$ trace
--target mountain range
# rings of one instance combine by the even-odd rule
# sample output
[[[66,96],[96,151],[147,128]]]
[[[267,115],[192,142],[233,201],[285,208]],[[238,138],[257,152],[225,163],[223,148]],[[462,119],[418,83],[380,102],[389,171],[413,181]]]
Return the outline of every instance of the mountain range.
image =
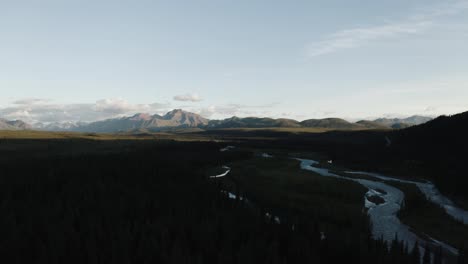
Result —
[[[12,121],[0,119],[0,130],[10,130],[33,129],[51,131],[65,131],[88,132],[105,133],[128,132],[150,132],[192,128],[193,129],[212,129],[245,128],[304,127],[313,128],[324,128],[334,130],[384,129],[398,129],[421,124],[431,120],[433,118],[421,116],[413,116],[402,119],[395,118],[391,119],[385,118],[381,118],[374,120],[362,120],[354,123],[338,118],[310,119],[299,121],[291,119],[281,118],[277,119],[269,118],[249,117],[243,118],[237,117],[233,117],[220,120],[210,120],[199,115],[179,109],[175,109],[163,115],[139,113],[129,117],[115,118],[89,123],[80,122],[76,123],[71,122],[46,124],[38,123],[32,126],[20,120]]]
[[[142,114],[140,113],[133,116],[106,120],[95,122],[79,126],[73,129],[73,131],[84,132],[118,132],[139,131],[143,130],[154,131],[176,128],[184,128],[203,127],[209,124],[209,120],[204,118],[199,115],[178,109],[169,112],[163,116],[157,115]]]
[[[0,118],[0,130],[28,130],[33,128],[32,126],[20,120],[16,120],[10,121],[3,119]]]

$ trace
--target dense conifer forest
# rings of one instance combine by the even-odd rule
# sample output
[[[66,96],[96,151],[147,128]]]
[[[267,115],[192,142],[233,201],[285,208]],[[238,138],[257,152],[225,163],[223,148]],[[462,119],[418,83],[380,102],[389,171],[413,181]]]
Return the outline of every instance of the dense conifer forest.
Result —
[[[364,213],[361,226],[347,225],[323,238],[320,224],[312,217],[298,213],[283,216],[280,224],[267,218],[263,210],[237,199],[231,199],[224,193],[221,184],[206,177],[206,170],[228,161],[242,160],[250,156],[250,152],[238,151],[219,153],[222,144],[203,142],[147,141],[101,141],[77,139],[24,141],[3,139],[1,143],[0,208],[0,258],[7,263],[362,263],[418,263],[420,258],[419,250],[410,250],[413,246],[400,243],[396,240],[390,245],[371,238],[368,221]],[[330,207],[328,213],[339,217],[341,212]]]

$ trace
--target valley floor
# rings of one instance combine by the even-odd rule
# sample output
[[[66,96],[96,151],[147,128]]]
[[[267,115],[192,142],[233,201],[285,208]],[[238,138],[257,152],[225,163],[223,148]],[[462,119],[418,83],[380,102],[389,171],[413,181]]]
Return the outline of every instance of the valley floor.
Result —
[[[324,142],[318,145],[314,138],[328,135],[320,133],[292,134],[282,131],[244,132],[231,131],[229,135],[210,133],[164,133],[137,135],[125,135],[33,132],[0,132],[0,199],[2,207],[0,250],[2,254],[22,263],[38,259],[37,263],[59,263],[73,259],[78,263],[103,263],[105,259],[118,263],[141,261],[158,261],[162,263],[248,263],[253,260],[257,263],[303,263],[304,258],[319,263],[417,263],[424,250],[423,244],[420,252],[411,251],[412,245],[372,237],[372,227],[366,206],[368,189],[357,182],[329,177],[301,169],[300,162],[294,156],[320,161],[319,166],[335,174],[343,175],[347,164],[323,149],[327,147],[347,146],[347,136],[331,134],[335,140],[340,137],[341,143]],[[405,192],[405,205],[397,216],[420,237],[431,237],[457,248],[463,256],[463,244],[468,236],[468,227],[452,219],[441,209],[431,203],[412,185],[385,181]],[[369,175],[345,175],[351,179],[376,180]],[[32,260],[22,253],[23,249],[34,252]],[[454,263],[455,259],[444,252],[444,259]],[[436,248],[428,248],[439,258]],[[375,198],[369,198],[377,204],[382,203]]]
[[[345,169],[333,166],[323,155],[311,153],[289,153],[272,149],[267,154],[261,150],[251,150],[256,154],[250,159],[227,164],[230,170],[219,179],[231,190],[239,189],[243,190],[241,196],[246,197],[269,212],[276,210],[273,214],[280,215],[286,211],[306,213],[314,217],[321,216],[324,228],[332,223],[344,221],[352,225],[358,225],[362,218],[361,214],[368,202],[364,199],[368,190],[358,183],[335,178],[323,177],[313,172],[300,170],[299,162],[291,157],[309,157],[323,161],[324,175],[328,175],[328,171],[333,174],[353,180],[364,179],[368,181],[384,182],[397,187],[404,195],[404,199],[401,204],[402,210],[397,214],[403,224],[410,226],[419,237],[420,245],[430,245],[431,250],[438,250],[439,245],[443,245],[444,255],[453,257],[457,247],[463,246],[468,236],[468,226],[448,215],[443,208],[427,200],[425,196],[413,184],[394,181],[386,181],[370,176],[345,173]],[[397,233],[393,233],[387,238],[390,242]],[[404,241],[412,246],[415,240]],[[402,232],[400,239],[406,239]],[[386,193],[380,189],[376,189],[377,192],[382,192]],[[331,230],[337,230],[335,225]],[[385,215],[377,217],[389,217]],[[338,226],[344,226],[342,222]]]

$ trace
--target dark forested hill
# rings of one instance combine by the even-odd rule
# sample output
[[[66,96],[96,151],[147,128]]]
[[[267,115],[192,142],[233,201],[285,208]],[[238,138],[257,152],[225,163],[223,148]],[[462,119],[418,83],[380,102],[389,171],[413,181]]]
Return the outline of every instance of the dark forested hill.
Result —
[[[439,147],[444,146],[452,148],[457,148],[464,147],[468,140],[468,112],[462,113],[450,116],[441,116],[429,122],[416,126],[411,127],[401,131],[397,132],[402,143],[409,144],[416,144],[434,147],[435,146]]]
[[[468,112],[464,112],[456,115],[448,116],[441,116],[429,122],[424,124],[393,132],[391,136],[393,139],[391,149],[396,152],[415,161],[419,161],[426,166],[431,169],[431,173],[439,186],[447,191],[453,192],[458,195],[467,196],[468,184],[468,166],[466,161],[468,156]]]

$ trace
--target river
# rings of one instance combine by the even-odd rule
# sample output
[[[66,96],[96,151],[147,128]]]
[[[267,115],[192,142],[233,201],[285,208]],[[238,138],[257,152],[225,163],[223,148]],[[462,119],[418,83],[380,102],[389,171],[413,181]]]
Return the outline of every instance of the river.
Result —
[[[413,232],[408,226],[404,224],[398,219],[397,215],[404,201],[404,193],[399,189],[379,181],[374,181],[367,179],[352,178],[341,176],[331,172],[327,169],[318,167],[319,162],[314,160],[306,159],[296,159],[301,162],[300,165],[302,169],[314,172],[322,176],[330,177],[357,182],[370,190],[365,194],[365,207],[368,208],[368,212],[372,225],[372,234],[375,239],[382,238],[390,243],[394,239],[396,234],[398,239],[406,242],[411,249],[416,241],[421,245],[428,243],[435,247],[441,246],[444,250],[455,255],[458,255],[458,250],[449,245],[434,239],[426,240],[421,238]],[[438,204],[443,201],[446,204],[454,204],[447,198],[441,195],[431,183],[418,183],[410,181],[406,181],[386,176],[370,173],[354,171],[347,171],[348,174],[365,175],[374,177],[378,179],[387,180],[397,180],[403,182],[413,183],[417,185],[431,201]],[[375,204],[367,199],[370,195],[381,197],[384,202],[379,204]],[[457,208],[453,208],[459,211],[463,209]]]
[[[459,208],[448,198],[440,193],[433,183],[428,181],[424,182],[420,182],[400,179],[395,177],[385,176],[380,174],[360,171],[345,171],[344,174],[354,174],[353,178],[343,176],[336,174],[325,168],[318,167],[319,162],[314,160],[296,158],[300,163],[301,169],[311,171],[321,176],[330,177],[357,182],[367,188],[368,190],[364,198],[364,205],[367,210],[369,216],[372,224],[372,234],[375,239],[382,238],[389,243],[397,237],[399,241],[404,241],[411,250],[417,241],[420,246],[420,251],[424,252],[423,245],[427,244],[434,248],[440,247],[446,252],[454,255],[458,255],[458,250],[447,244],[429,237],[424,239],[415,234],[407,225],[403,224],[397,216],[404,202],[404,193],[399,189],[378,180],[393,181],[416,185],[426,197],[431,202],[444,208],[448,215],[465,224],[468,224],[468,211]],[[225,177],[230,172],[231,168],[223,166],[226,171],[220,175],[211,176],[211,178]],[[372,196],[378,196],[384,202],[378,203],[374,203],[368,199]],[[359,175],[369,176],[375,178],[376,180],[360,179]],[[267,158],[273,157],[263,152],[262,157]],[[229,197],[235,199],[235,194],[229,193]],[[225,148],[220,151],[227,151],[231,148]]]
[[[380,174],[358,171],[347,171],[344,173],[353,174],[360,174],[369,176],[384,180],[389,180],[396,181],[404,183],[415,184],[426,197],[429,200],[435,204],[445,209],[448,215],[452,217],[456,220],[461,222],[466,225],[468,225],[468,211],[458,207],[447,197],[441,194],[440,192],[432,182],[428,181],[424,182],[420,182],[400,179],[399,178],[386,176]]]

